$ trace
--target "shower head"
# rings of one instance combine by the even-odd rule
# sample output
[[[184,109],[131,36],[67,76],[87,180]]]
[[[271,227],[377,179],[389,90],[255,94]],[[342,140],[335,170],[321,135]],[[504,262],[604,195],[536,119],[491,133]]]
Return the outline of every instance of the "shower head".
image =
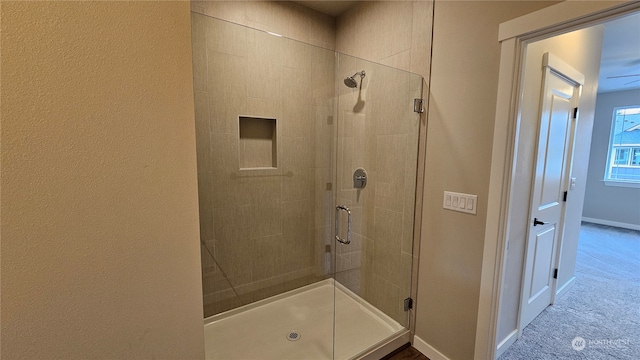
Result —
[[[357,81],[354,78],[355,76],[360,75],[361,79],[365,77],[366,74],[364,70],[360,71],[362,72],[357,72],[353,75],[344,79],[344,83],[347,87],[352,88],[356,88],[358,85]]]
[[[344,79],[344,83],[347,87],[352,88],[356,88],[358,85],[356,81],[353,77],[348,77]]]

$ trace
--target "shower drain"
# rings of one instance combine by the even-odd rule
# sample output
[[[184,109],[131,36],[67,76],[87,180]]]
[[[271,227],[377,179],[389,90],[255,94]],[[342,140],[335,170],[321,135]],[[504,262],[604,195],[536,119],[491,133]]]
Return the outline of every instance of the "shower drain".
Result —
[[[301,336],[302,335],[295,331],[291,331],[293,332],[289,332],[286,336],[287,340],[291,341],[295,341],[299,340]]]

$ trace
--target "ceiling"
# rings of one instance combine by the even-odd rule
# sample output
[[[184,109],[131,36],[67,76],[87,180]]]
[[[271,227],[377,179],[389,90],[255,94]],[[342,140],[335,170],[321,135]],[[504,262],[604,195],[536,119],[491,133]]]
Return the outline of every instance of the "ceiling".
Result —
[[[314,1],[300,0],[298,1],[293,1],[302,5],[333,17],[338,17],[356,4],[359,2],[357,1],[346,0],[344,1],[325,1],[319,0]]]
[[[605,23],[605,28],[602,53],[598,92],[608,92],[640,88],[640,12],[635,14],[618,19]]]
[[[605,23],[598,93],[609,92],[640,88],[640,12]],[[294,2],[331,16],[337,17],[356,5],[360,0],[328,1],[317,0],[311,1],[299,0]]]

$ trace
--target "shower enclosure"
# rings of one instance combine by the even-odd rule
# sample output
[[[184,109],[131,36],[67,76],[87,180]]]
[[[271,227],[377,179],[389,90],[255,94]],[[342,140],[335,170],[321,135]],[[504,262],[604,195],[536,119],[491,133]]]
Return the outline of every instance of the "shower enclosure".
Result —
[[[206,349],[206,358],[237,359],[345,359],[361,357],[377,347],[408,334],[411,285],[420,115],[414,111],[414,100],[423,97],[421,76],[192,12],[195,106]]]

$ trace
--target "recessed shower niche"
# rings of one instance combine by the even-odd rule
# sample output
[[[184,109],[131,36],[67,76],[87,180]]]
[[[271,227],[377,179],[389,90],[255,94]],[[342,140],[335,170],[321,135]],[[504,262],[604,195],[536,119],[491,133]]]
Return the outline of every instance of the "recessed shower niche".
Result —
[[[277,120],[274,118],[239,116],[239,159],[240,169],[264,169],[277,168],[277,135],[276,126]]]

